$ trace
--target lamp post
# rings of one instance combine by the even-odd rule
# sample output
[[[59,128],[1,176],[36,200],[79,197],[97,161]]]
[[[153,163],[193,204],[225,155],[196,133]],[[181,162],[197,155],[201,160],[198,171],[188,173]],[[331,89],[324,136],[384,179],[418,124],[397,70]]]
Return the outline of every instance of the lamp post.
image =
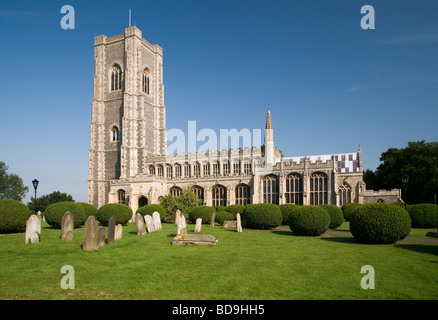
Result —
[[[33,186],[35,190],[34,206],[35,214],[37,213],[36,202],[37,189],[39,182],[37,179],[34,179],[32,182]]]
[[[402,181],[403,185],[404,185],[405,195],[405,209],[406,209],[407,193],[407,185],[409,181],[409,176],[406,174],[405,174],[401,177]]]

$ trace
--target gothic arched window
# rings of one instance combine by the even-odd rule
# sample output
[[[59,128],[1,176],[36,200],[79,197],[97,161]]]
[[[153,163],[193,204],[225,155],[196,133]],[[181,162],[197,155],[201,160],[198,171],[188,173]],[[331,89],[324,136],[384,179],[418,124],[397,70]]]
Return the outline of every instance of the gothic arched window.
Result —
[[[277,176],[273,175],[268,175],[263,178],[263,198],[264,203],[268,203],[279,204],[279,181]]]
[[[198,198],[198,199],[202,201],[202,205],[204,202],[204,189],[201,187],[197,185],[196,185],[192,188],[194,193]]]
[[[174,186],[170,188],[170,192],[169,192],[172,197],[176,197],[180,195],[182,191],[182,189],[176,186]]]
[[[119,141],[119,130],[117,126],[113,126],[111,130],[111,140],[112,142],[116,142]]]
[[[215,206],[226,206],[227,204],[227,188],[221,185],[217,185],[212,188],[212,205]]]
[[[113,91],[120,90],[122,87],[122,71],[120,66],[116,64],[115,63],[111,69],[111,91]]]
[[[286,190],[285,195],[286,203],[290,203],[298,205],[302,205],[303,203],[303,182],[300,174],[295,173],[291,173],[293,174],[289,174],[286,178]]]
[[[310,177],[310,205],[313,205],[328,204],[328,180],[327,175],[323,173],[317,172],[318,173],[313,173]]]
[[[246,205],[251,203],[250,196],[250,188],[248,185],[244,184],[239,184],[235,189],[235,194],[236,204],[245,205]]]
[[[345,184],[338,187],[339,197],[339,205],[341,206],[347,203],[351,203],[351,187],[347,184]]]
[[[147,68],[145,68],[142,74],[142,92],[147,93],[145,94],[150,94],[150,70]]]

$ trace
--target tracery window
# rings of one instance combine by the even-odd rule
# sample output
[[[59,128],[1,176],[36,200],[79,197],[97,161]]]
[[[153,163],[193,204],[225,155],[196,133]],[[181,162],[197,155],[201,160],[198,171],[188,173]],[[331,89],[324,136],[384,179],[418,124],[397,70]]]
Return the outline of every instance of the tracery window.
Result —
[[[251,174],[252,169],[252,165],[250,160],[246,160],[244,163],[244,174],[247,175]]]
[[[125,190],[121,189],[117,191],[118,199],[118,203],[125,204],[126,196]]]
[[[279,204],[279,181],[277,176],[273,175],[268,175],[263,178],[263,199],[264,203],[268,203]]]
[[[158,165],[157,168],[157,173],[158,177],[162,177],[164,176],[164,172],[163,167],[162,165]]]
[[[202,187],[195,185],[194,187],[193,185],[193,190],[194,194],[198,197],[198,199],[202,201],[202,205],[204,202],[204,189]]]
[[[213,168],[213,175],[216,176],[220,175],[220,164],[218,163],[214,163],[212,164]]]
[[[180,178],[181,176],[181,170],[182,172],[181,168],[182,169],[180,164],[175,164],[175,176],[176,178]]]
[[[233,171],[234,175],[240,175],[240,161],[238,160],[234,160],[233,163]]]
[[[172,166],[169,164],[167,164],[166,167],[166,177],[170,179],[172,178]]]
[[[210,176],[210,163],[207,163],[203,165],[203,176],[207,177]]]
[[[313,205],[328,204],[328,179],[326,174],[316,172],[318,173],[313,173],[310,177],[310,205]]]
[[[250,198],[250,188],[248,185],[244,184],[239,184],[235,189],[235,194],[236,204],[245,205],[251,203]]]
[[[120,90],[122,87],[122,71],[120,66],[116,64],[115,63],[111,69],[111,91],[113,91]]]
[[[289,174],[286,178],[286,188],[285,197],[286,203],[290,203],[300,205],[304,204],[303,203],[303,181],[300,174],[295,173],[291,173],[293,174]]]
[[[347,184],[345,184],[338,187],[338,189],[340,206],[341,206],[347,203],[351,203],[351,187]]]
[[[197,162],[193,165],[194,177],[199,177],[200,175],[200,164]]]
[[[191,170],[189,169],[191,169],[189,164],[185,163],[187,164],[184,164],[183,169],[184,167],[184,177],[190,177]]]
[[[143,71],[142,76],[142,91],[147,94],[150,94],[150,70],[147,68]]]
[[[154,176],[155,174],[155,167],[152,165],[150,165],[149,168],[149,175],[150,175]]]
[[[217,185],[212,188],[212,205],[215,206],[226,206],[227,204],[227,188],[221,185]]]
[[[230,173],[230,166],[229,161],[224,161],[222,165],[223,165],[223,175],[229,175]]]
[[[170,194],[172,197],[176,197],[180,195],[182,191],[182,189],[176,186],[174,186],[170,188]]]

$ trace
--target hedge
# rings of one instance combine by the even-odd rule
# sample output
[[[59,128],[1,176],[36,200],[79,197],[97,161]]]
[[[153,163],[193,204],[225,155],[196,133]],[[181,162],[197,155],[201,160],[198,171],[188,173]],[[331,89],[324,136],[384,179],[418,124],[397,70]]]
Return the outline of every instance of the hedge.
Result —
[[[368,204],[365,204],[356,209],[350,220],[350,231],[359,243],[382,244],[390,244],[405,238],[409,234],[411,226],[411,222],[409,214],[407,211],[399,206],[387,203],[372,203]]]
[[[350,222],[351,216],[356,208],[358,208],[362,206],[362,204],[354,203],[345,203],[341,208],[343,212],[344,219]]]
[[[150,215],[151,217],[154,212],[158,212],[160,215],[160,220],[163,222],[167,222],[166,219],[167,212],[163,206],[159,204],[149,204],[139,208],[136,212],[136,213],[140,213],[143,217],[146,215]]]
[[[208,206],[195,206],[190,210],[189,214],[189,218],[190,222],[195,223],[198,218],[201,218],[203,224],[209,224],[211,220],[212,213],[216,211],[214,207]]]
[[[285,225],[289,225],[289,219],[293,211],[297,209],[298,206],[294,204],[284,204],[279,206],[281,210],[282,214],[282,224]]]
[[[131,219],[132,215],[132,209],[128,206],[124,204],[115,203],[111,203],[103,206],[98,209],[97,216],[98,221],[104,226],[107,226],[110,218],[114,216],[116,225],[119,224],[126,225],[129,220]]]
[[[412,205],[407,206],[407,210],[409,213],[412,223],[412,228],[432,228],[438,226],[438,205],[427,203]]]
[[[327,211],[330,217],[330,223],[329,228],[331,229],[335,229],[342,225],[343,221],[344,218],[342,209],[335,205],[326,204],[318,206],[320,207]]]
[[[25,205],[19,201],[6,199],[0,199],[0,233],[9,233],[24,232],[26,228],[26,223],[29,218],[32,214],[32,211]]]
[[[226,211],[220,211],[216,213],[215,218],[215,222],[216,222],[222,225],[224,221],[230,221],[235,220],[236,217],[231,213]]]
[[[74,218],[74,229],[84,224],[86,217],[85,211],[81,205],[77,203],[68,201],[63,201],[65,202],[60,202],[54,203],[48,206],[45,211],[44,214],[47,223],[55,228],[61,228],[61,222],[62,218],[67,211],[69,211],[73,214]]]
[[[96,219],[97,217],[97,208],[94,206],[88,203],[80,202],[75,202],[78,204],[84,209],[85,217],[85,221],[90,216],[94,216]]]
[[[245,206],[243,205],[237,204],[233,204],[235,205],[232,205],[225,207],[225,211],[230,213],[233,214],[234,218],[230,220],[232,220],[236,219],[237,215],[237,213],[240,213],[242,216]]]
[[[297,206],[296,210],[292,212],[289,218],[289,225],[294,234],[298,235],[309,236],[318,236],[324,233],[328,228],[330,224],[330,217],[326,210],[318,206],[309,206],[305,205],[303,206]]]
[[[274,228],[282,224],[282,215],[280,207],[278,205],[267,203],[262,204],[249,204],[245,206],[242,217],[242,223],[245,227],[253,229],[267,229]]]

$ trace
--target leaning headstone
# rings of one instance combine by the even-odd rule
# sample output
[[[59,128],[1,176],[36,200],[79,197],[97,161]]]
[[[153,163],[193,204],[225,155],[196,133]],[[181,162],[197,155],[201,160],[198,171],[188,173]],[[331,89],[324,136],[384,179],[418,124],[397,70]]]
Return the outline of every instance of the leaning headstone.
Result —
[[[150,215],[146,215],[145,214],[144,219],[146,223],[148,233],[150,233],[156,231],[155,228],[155,227],[152,217]]]
[[[146,234],[146,231],[144,223],[144,219],[142,215],[138,213],[137,212],[135,219],[137,234],[138,235],[142,235]]]
[[[194,232],[196,233],[200,233],[201,231],[202,222],[202,218],[198,218],[196,221],[195,229]]]
[[[38,215],[31,215],[29,219],[28,219],[26,223],[25,244],[32,243],[38,243],[39,241],[40,236],[41,232],[41,222],[37,216]]]
[[[155,230],[162,230],[161,219],[161,218],[159,213],[155,211],[152,215],[153,222]]]
[[[97,222],[94,216],[89,216],[86,221],[84,227],[84,233],[83,250],[88,251],[97,250],[99,247],[99,227]]]
[[[215,212],[213,212],[211,218],[210,226],[213,227],[214,227],[215,223]]]
[[[122,226],[123,225],[119,224],[115,227],[115,231],[114,240],[116,241],[122,239]]]
[[[105,245],[105,243],[106,231],[104,227],[99,226],[98,229],[98,235],[97,244],[98,248],[99,248]]]
[[[179,223],[177,227],[177,233],[178,235],[182,235],[187,234],[186,225],[186,220],[184,215],[181,215],[181,217],[179,221]]]
[[[110,244],[114,242],[115,240],[115,220],[114,216],[111,216],[108,222],[108,236],[107,243]]]
[[[67,211],[62,218],[61,223],[61,240],[66,240],[68,241],[73,240],[74,224],[74,218],[73,214],[69,211]]]
[[[178,209],[177,208],[175,215],[175,223],[178,227],[179,222],[181,218],[181,211]]]
[[[237,232],[242,232],[242,228],[241,219],[240,213],[237,213]]]

